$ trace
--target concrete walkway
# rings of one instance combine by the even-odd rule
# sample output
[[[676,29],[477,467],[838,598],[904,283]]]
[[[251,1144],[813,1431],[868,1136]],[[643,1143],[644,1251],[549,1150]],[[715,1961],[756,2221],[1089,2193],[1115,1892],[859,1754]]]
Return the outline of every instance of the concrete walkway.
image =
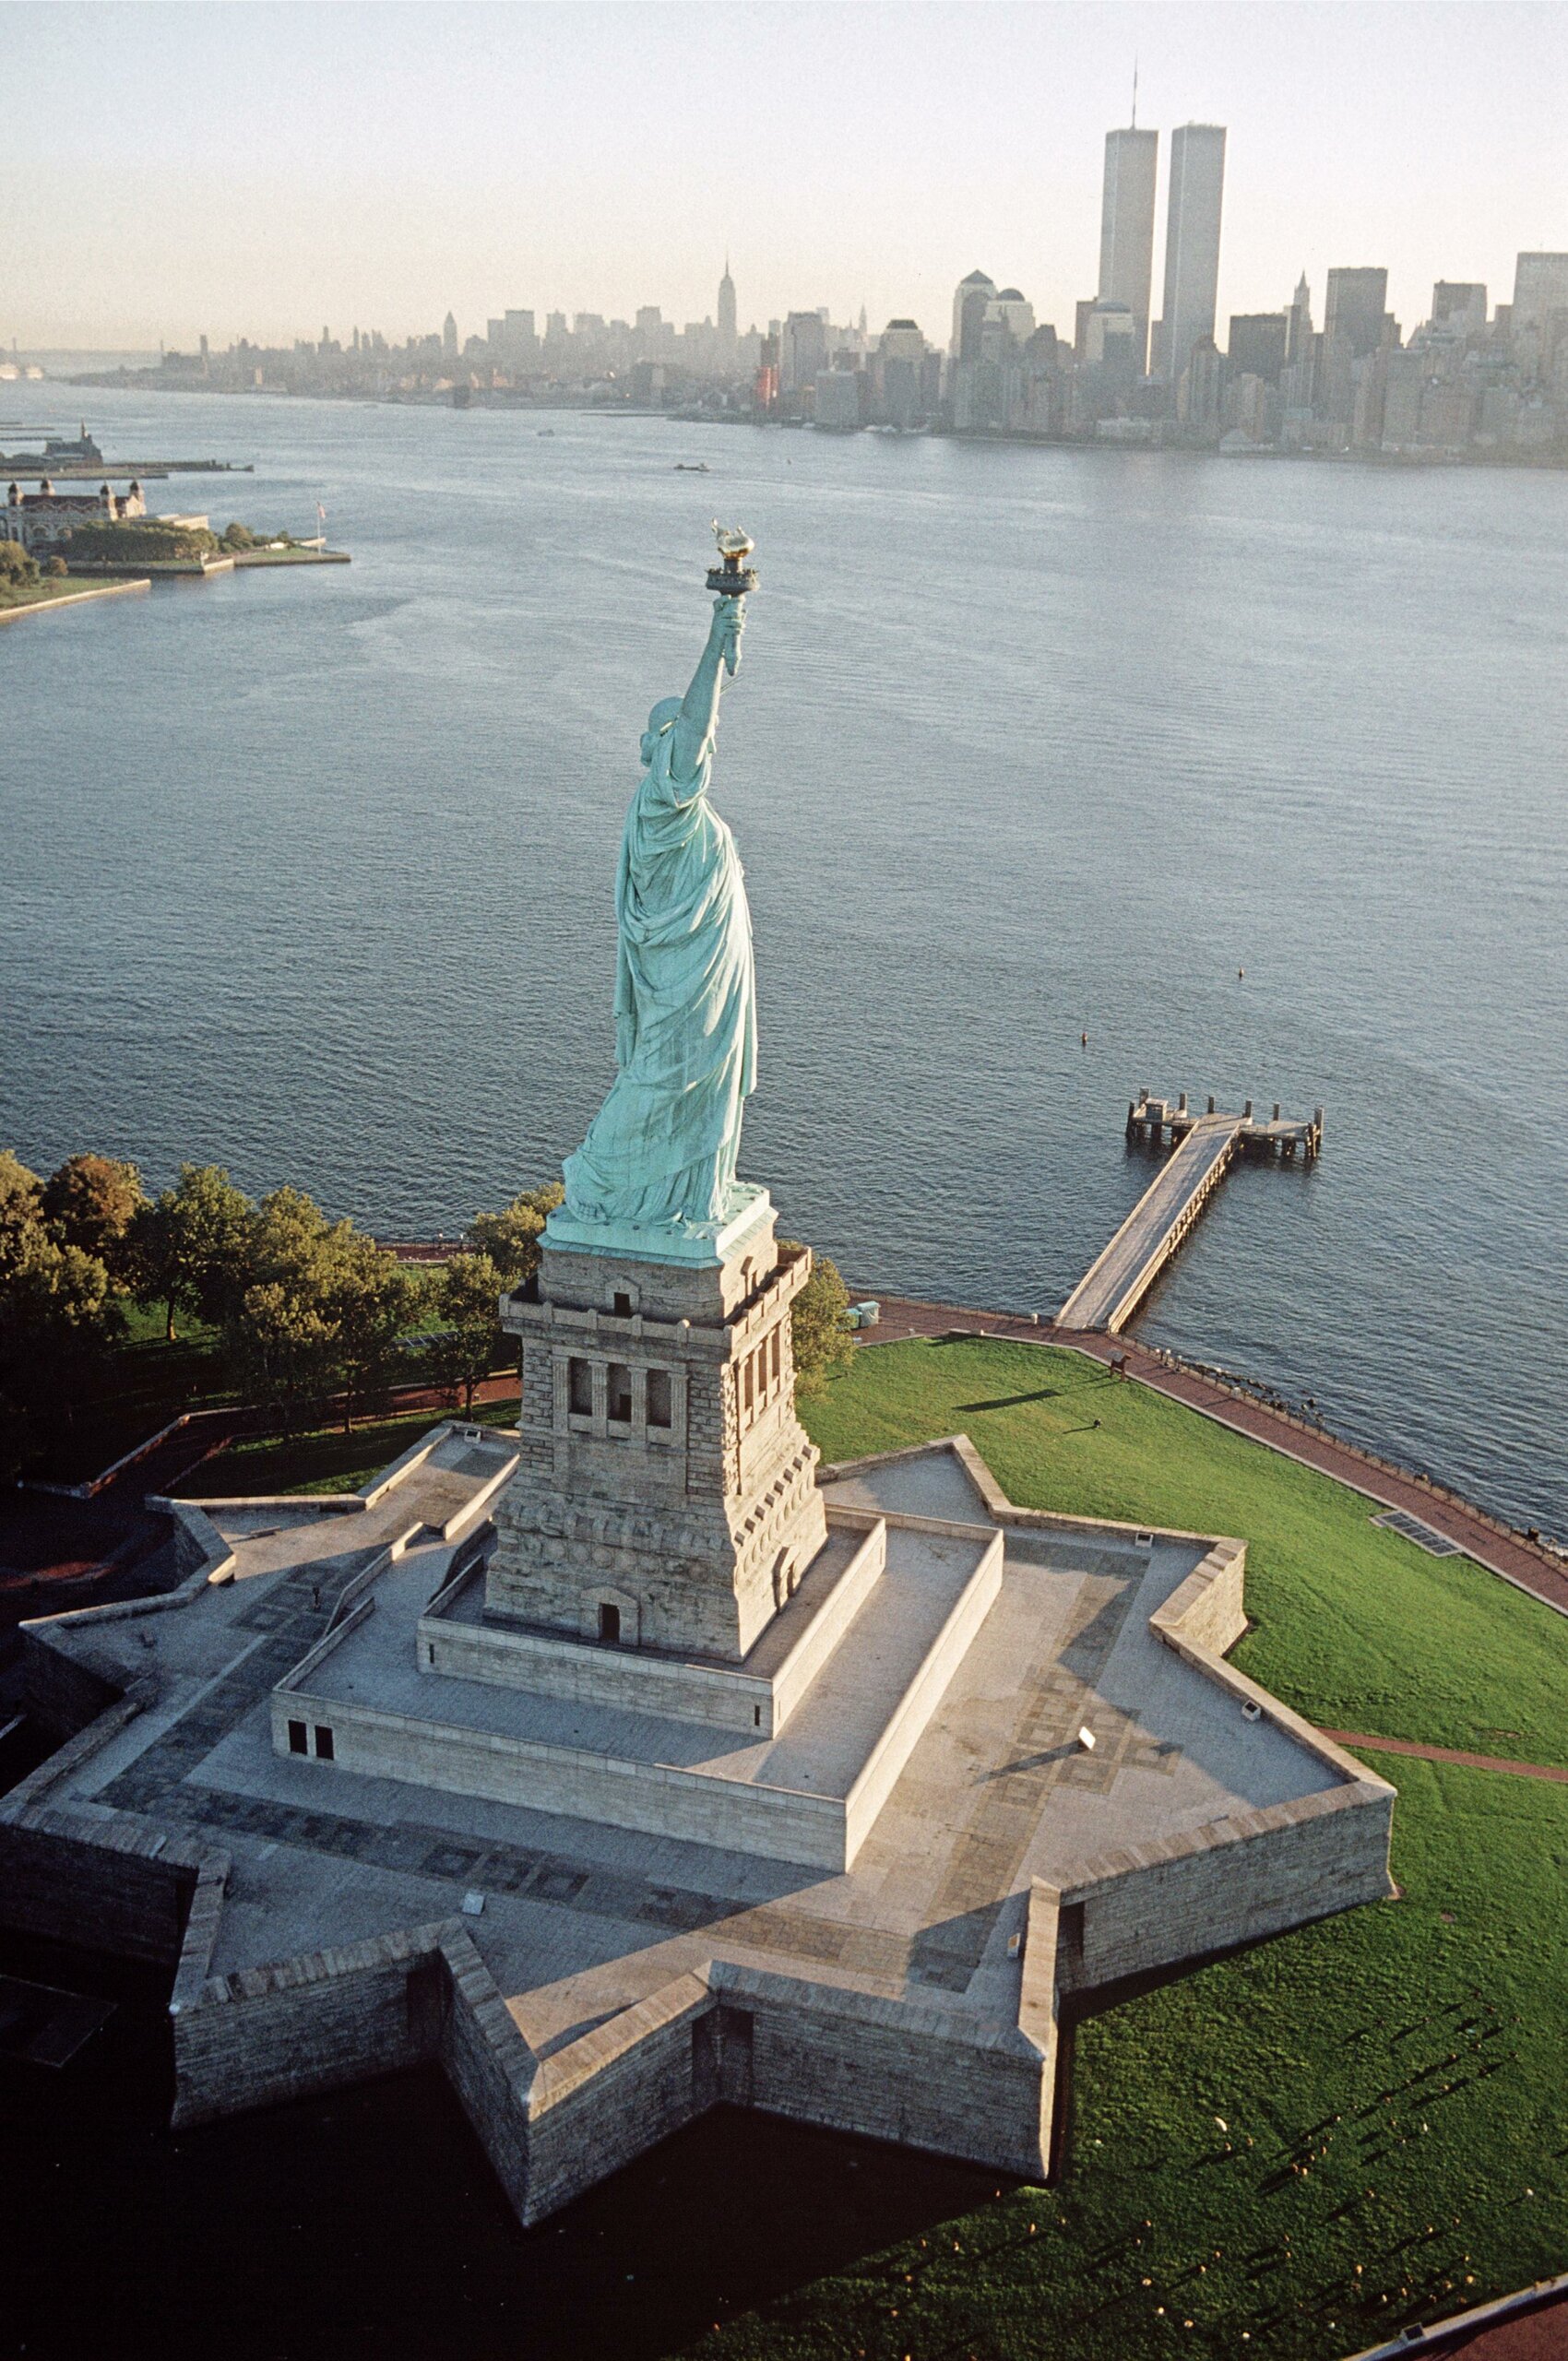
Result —
[[[1263,1403],[1240,1397],[1189,1368],[1171,1366],[1132,1340],[1058,1327],[1019,1316],[883,1296],[880,1325],[859,1339],[866,1345],[950,1334],[956,1328],[1020,1342],[1067,1347],[1109,1365],[1113,1355],[1124,1362],[1126,1375],[1301,1463],[1333,1477],[1384,1506],[1403,1510],[1447,1538],[1473,1560],[1563,1615],[1568,1615],[1568,1564],[1519,1534],[1500,1529],[1479,1511],[1381,1464],[1337,1437],[1307,1429]]]

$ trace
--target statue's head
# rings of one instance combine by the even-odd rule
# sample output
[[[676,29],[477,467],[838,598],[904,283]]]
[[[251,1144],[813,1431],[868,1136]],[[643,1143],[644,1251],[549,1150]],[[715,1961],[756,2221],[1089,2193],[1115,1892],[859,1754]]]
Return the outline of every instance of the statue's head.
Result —
[[[645,768],[651,765],[659,738],[675,724],[682,711],[682,698],[667,697],[657,702],[650,711],[647,727],[640,742],[641,758]]]

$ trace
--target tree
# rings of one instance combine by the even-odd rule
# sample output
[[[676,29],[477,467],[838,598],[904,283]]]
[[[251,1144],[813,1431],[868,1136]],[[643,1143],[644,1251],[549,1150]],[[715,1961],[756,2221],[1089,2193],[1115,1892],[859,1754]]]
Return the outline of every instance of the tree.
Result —
[[[265,1197],[250,1220],[246,1253],[248,1282],[224,1321],[230,1363],[240,1387],[277,1413],[286,1433],[294,1431],[306,1407],[339,1388],[344,1395],[345,1431],[350,1431],[355,1412],[386,1392],[407,1365],[401,1339],[419,1305],[419,1283],[407,1268],[345,1220],[333,1225],[306,1193],[286,1186]]]
[[[219,1325],[243,1293],[248,1281],[254,1207],[222,1168],[184,1163],[175,1184],[137,1213],[128,1240],[131,1275],[138,1300],[165,1307],[167,1341],[174,1342],[176,1312],[197,1315]]]
[[[229,1362],[242,1393],[274,1413],[285,1435],[291,1435],[303,1422],[305,1412],[330,1389],[333,1334],[319,1299],[314,1299],[297,1274],[294,1285],[273,1279],[247,1289],[225,1327]]]
[[[795,1296],[791,1307],[792,1342],[798,1391],[809,1396],[824,1391],[829,1380],[848,1368],[854,1350],[845,1319],[849,1301],[847,1287],[832,1260],[816,1256],[810,1278]]]
[[[42,1231],[42,1183],[10,1150],[0,1150],[0,1284],[18,1267],[31,1233]]]
[[[15,540],[0,540],[0,590],[22,587],[37,582],[39,572],[36,560]]]
[[[101,1260],[113,1277],[127,1276],[130,1260],[127,1239],[137,1216],[148,1204],[136,1164],[88,1152],[67,1158],[42,1187],[43,1216],[58,1241]]]
[[[68,569],[65,560],[58,554],[53,554],[46,561],[42,569],[44,575],[53,579],[62,579],[67,576]]]
[[[402,1337],[419,1310],[420,1286],[414,1275],[393,1255],[345,1222],[331,1231],[323,1251],[329,1273],[326,1292],[326,1311],[333,1335],[333,1369],[343,1394],[344,1432],[351,1432],[355,1408],[378,1405],[408,1366]]]
[[[475,1388],[496,1366],[505,1352],[505,1338],[498,1318],[498,1299],[505,1288],[501,1272],[487,1254],[463,1254],[453,1257],[443,1268],[435,1286],[434,1307],[443,1325],[424,1357],[436,1382],[455,1395],[461,1391],[465,1415],[471,1414]]]
[[[332,1226],[307,1194],[286,1185],[265,1197],[250,1217],[236,1284],[223,1319],[225,1355],[241,1393],[275,1414],[286,1435],[295,1432],[308,1406],[320,1401],[332,1388],[334,1331],[327,1302],[332,1263],[326,1245]]]
[[[264,1196],[252,1216],[244,1257],[247,1287],[287,1279],[312,1267],[332,1226],[306,1192],[286,1184]]]
[[[229,524],[221,538],[221,547],[232,552],[248,550],[255,546],[255,537],[249,528],[235,519]]]
[[[0,1287],[0,1465],[11,1474],[35,1455],[51,1424],[71,1422],[78,1397],[100,1382],[110,1350],[124,1335],[124,1320],[104,1263],[77,1247],[62,1244],[39,1224],[24,1233],[17,1261]]]
[[[476,1215],[469,1232],[469,1245],[475,1254],[488,1257],[499,1274],[504,1291],[513,1292],[533,1275],[539,1265],[539,1240],[549,1214],[564,1202],[564,1191],[560,1183],[552,1183],[520,1193],[504,1212]]]
[[[76,526],[69,544],[73,557],[89,562],[142,564],[188,560],[218,552],[218,539],[208,528],[177,525],[154,517],[135,520]]]

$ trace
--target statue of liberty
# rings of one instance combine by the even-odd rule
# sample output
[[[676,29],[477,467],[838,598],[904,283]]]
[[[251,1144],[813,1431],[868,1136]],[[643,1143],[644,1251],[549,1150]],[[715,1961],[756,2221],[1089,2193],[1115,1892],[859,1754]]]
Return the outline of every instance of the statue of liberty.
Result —
[[[738,665],[744,614],[742,596],[718,597],[705,648],[685,695],[656,703],[640,742],[644,774],[627,813],[617,874],[616,1077],[580,1148],[564,1161],[565,1205],[552,1228],[581,1238],[597,1229],[607,1246],[633,1249],[628,1232],[660,1231],[671,1240],[714,1234],[760,1193],[737,1186],[736,1169],[744,1102],[755,1085],[755,1020],[753,945],[742,870],[731,830],[708,801],[721,682]],[[755,577],[738,574],[730,545],[720,537],[730,572],[748,587]]]

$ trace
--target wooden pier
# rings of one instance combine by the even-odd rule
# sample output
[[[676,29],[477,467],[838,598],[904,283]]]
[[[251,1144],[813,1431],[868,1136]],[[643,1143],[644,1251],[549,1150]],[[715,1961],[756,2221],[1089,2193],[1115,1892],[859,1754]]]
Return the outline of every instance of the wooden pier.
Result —
[[[1131,1318],[1156,1278],[1182,1243],[1237,1154],[1250,1154],[1282,1160],[1314,1159],[1323,1145],[1324,1110],[1316,1108],[1310,1122],[1283,1120],[1278,1103],[1267,1121],[1256,1118],[1250,1099],[1240,1115],[1217,1110],[1212,1096],[1204,1113],[1192,1111],[1185,1092],[1175,1104],[1145,1092],[1129,1105],[1126,1132],[1129,1141],[1155,1147],[1170,1146],[1176,1151],[1068,1299],[1057,1318],[1060,1327],[1117,1333]]]

